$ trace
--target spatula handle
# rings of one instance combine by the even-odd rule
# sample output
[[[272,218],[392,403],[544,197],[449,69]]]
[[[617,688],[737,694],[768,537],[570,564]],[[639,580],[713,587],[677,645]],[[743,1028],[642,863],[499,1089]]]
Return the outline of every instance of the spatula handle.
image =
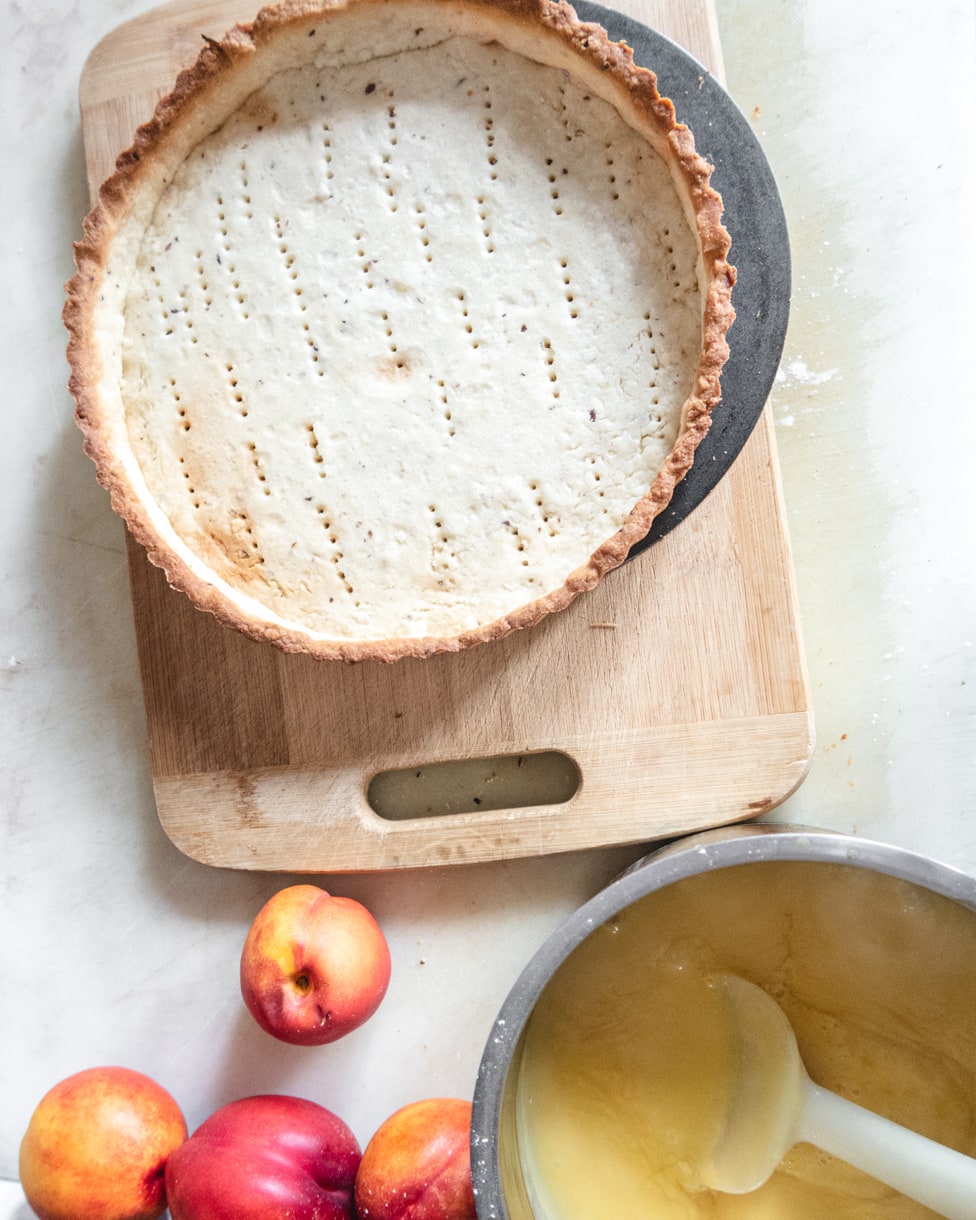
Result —
[[[796,1135],[796,1142],[809,1142],[892,1187],[950,1220],[976,1220],[976,1160],[918,1134],[810,1082],[805,1093],[803,1110]]]

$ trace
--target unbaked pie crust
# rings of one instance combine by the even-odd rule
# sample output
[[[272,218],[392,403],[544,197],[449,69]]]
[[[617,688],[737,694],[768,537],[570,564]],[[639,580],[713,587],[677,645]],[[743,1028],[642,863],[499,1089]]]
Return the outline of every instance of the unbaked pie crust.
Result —
[[[114,507],[171,583],[226,624],[279,647],[327,659],[388,660],[463,648],[533,624],[593,586],[644,536],[689,467],[719,397],[734,279],[718,196],[688,131],[627,47],[547,0],[350,0],[273,6],[206,48],[120,158],[86,223],[65,310],[77,421]]]

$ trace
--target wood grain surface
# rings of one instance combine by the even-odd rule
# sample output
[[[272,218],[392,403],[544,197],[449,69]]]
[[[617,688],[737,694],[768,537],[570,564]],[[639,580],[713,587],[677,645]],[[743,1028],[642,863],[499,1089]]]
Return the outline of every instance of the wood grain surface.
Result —
[[[661,542],[608,577],[601,587],[537,628],[457,656],[349,666],[287,656],[223,628],[169,588],[133,542],[129,546],[132,594],[147,715],[149,753],[160,821],[173,843],[193,858],[217,866],[316,873],[382,869],[498,859],[655,839],[754,816],[775,807],[804,779],[813,753],[813,724],[769,407],[725,479],[694,514]],[[134,132],[202,43],[256,11],[246,0],[175,0],[116,29],[94,48],[82,75],[80,95],[89,180],[93,194]],[[567,801],[526,805],[515,796],[500,808],[393,817],[375,812],[366,791],[378,772],[484,759],[484,783],[501,773],[498,756],[530,757],[556,750],[578,770],[578,788]],[[680,43],[721,78],[721,61],[714,14],[706,0],[630,0],[617,6]]]

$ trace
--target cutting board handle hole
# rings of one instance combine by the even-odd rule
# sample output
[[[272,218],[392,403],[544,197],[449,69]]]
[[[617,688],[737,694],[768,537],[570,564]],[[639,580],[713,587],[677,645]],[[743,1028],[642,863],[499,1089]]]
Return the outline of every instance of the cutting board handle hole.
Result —
[[[373,811],[383,819],[400,821],[493,810],[564,804],[579,791],[581,776],[576,763],[561,751],[541,751],[470,759],[461,759],[380,772],[373,777],[367,788],[367,800]]]

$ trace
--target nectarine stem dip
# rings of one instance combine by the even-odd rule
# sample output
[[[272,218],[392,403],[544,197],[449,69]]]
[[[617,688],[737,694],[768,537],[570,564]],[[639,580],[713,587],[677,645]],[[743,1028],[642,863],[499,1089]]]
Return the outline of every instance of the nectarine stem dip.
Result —
[[[734,1058],[712,1028],[725,1010],[720,1004],[701,1003],[701,979],[728,972],[758,983],[780,1004],[792,1023],[807,1071],[818,1084],[965,1154],[976,1156],[976,912],[900,879],[843,865],[781,862],[743,865],[690,877],[646,896],[588,937],[561,967],[543,992],[523,1036],[517,1098],[518,1136],[523,1176],[535,1200],[537,1220],[570,1220],[709,1217],[756,1220],[916,1220],[932,1215],[927,1209],[806,1143],[794,1146],[767,1184],[744,1196],[696,1189],[695,1163],[711,1145],[735,1075]],[[526,1220],[516,1206],[512,1220]]]

